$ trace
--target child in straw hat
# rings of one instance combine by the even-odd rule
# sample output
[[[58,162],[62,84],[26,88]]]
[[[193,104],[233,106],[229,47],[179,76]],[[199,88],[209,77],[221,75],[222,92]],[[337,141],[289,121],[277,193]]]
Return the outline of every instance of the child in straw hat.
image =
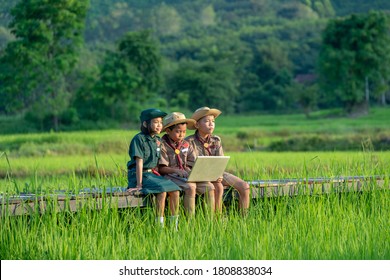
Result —
[[[127,164],[128,172],[128,192],[139,191],[145,195],[152,194],[156,195],[156,204],[157,220],[163,227],[164,223],[164,219],[165,201],[168,193],[169,199],[169,206],[171,214],[171,219],[177,220],[177,215],[179,203],[179,193],[180,189],[177,185],[161,176],[157,171],[158,161],[160,157],[161,140],[158,136],[162,129],[162,118],[168,114],[157,109],[151,108],[141,112],[140,121],[141,119],[141,132],[134,136],[130,144],[129,151],[130,160]]]
[[[195,120],[196,122],[194,126],[188,126],[189,129],[197,129],[193,135],[187,137],[186,139],[194,149],[196,156],[223,156],[224,154],[220,137],[213,135],[215,127],[215,119],[221,114],[220,110],[207,107],[203,107],[196,110],[193,114],[191,118]],[[243,180],[229,173],[224,172],[223,177],[216,182],[213,182],[215,189],[215,203],[216,211],[221,212],[222,210],[222,199],[224,186],[231,186],[237,190],[239,194],[239,207],[244,214],[249,207],[250,199],[249,197],[250,191],[249,185]],[[189,162],[190,166],[194,162]]]
[[[166,133],[162,138],[161,157],[159,161],[159,172],[179,186],[184,192],[184,207],[187,213],[191,216],[195,214],[195,194],[206,194],[206,202],[213,211],[215,202],[214,195],[214,185],[210,182],[186,182],[179,177],[187,178],[190,170],[189,166],[187,164],[188,161],[194,162],[194,153],[193,149],[188,142],[184,140],[186,133],[187,125],[194,126],[195,122],[193,119],[187,119],[184,114],[177,112],[173,112],[165,117],[163,120],[163,129]]]

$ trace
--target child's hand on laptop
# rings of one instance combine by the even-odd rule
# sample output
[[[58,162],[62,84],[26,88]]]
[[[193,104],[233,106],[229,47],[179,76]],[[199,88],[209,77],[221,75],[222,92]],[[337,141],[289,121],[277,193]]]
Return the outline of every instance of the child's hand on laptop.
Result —
[[[180,177],[185,178],[189,177],[188,176],[188,172],[185,170],[178,169],[178,171],[177,169],[175,173]]]

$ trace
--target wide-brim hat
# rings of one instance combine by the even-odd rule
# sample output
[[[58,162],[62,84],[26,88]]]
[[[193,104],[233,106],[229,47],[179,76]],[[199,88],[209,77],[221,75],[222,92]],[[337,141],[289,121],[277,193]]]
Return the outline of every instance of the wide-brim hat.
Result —
[[[162,118],[166,116],[168,114],[158,109],[152,108],[149,109],[143,110],[140,115],[140,121],[142,122],[150,120],[155,118],[162,117]]]
[[[195,120],[196,122],[200,120],[202,118],[209,115],[213,115],[215,119],[216,118],[222,113],[220,110],[214,108],[204,107],[200,107],[202,108],[198,108],[193,114],[191,118]],[[195,125],[194,127],[188,127],[190,126],[186,127],[190,129],[195,129]]]
[[[163,131],[167,128],[168,128],[174,125],[183,123],[187,123],[187,127],[189,126],[194,127],[195,123],[195,120],[186,118],[184,114],[179,112],[173,112],[164,117],[163,122]]]

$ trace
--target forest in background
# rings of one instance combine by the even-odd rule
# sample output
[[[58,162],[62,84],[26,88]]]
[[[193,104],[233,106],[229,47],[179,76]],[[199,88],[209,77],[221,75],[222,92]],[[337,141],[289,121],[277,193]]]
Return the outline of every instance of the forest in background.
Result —
[[[61,72],[52,70],[69,62],[64,58],[46,65],[39,64],[41,71],[52,75],[50,79],[37,81],[35,76],[20,77],[4,66],[16,56],[10,56],[1,62],[0,77],[2,81],[0,96],[0,115],[7,119],[20,120],[19,130],[59,130],[68,128],[83,129],[94,126],[99,122],[101,126],[132,122],[136,122],[141,108],[156,106],[169,111],[178,110],[188,113],[201,106],[218,107],[227,114],[258,113],[280,113],[303,112],[308,116],[315,110],[342,108],[350,100],[334,93],[340,88],[327,88],[321,85],[319,70],[320,53],[323,47],[324,31],[332,20],[346,18],[352,14],[368,15],[371,10],[389,12],[390,3],[386,1],[296,0],[211,0],[169,0],[165,1],[109,0],[79,0],[78,5],[86,4],[85,17],[78,26],[82,32],[82,40],[70,51],[74,56],[68,67]],[[377,83],[370,77],[358,82],[357,91],[365,95],[369,104],[384,105],[389,102],[388,86],[389,82],[387,74],[381,74],[381,82]],[[4,58],[10,43],[17,41],[9,26],[13,19],[10,12],[19,2],[0,0],[0,53]],[[27,72],[36,72],[37,65],[29,71],[30,63],[22,66]],[[72,0],[50,1],[46,3],[62,2],[71,5]],[[42,85],[50,84],[50,91]],[[31,0],[38,3],[43,0]]]

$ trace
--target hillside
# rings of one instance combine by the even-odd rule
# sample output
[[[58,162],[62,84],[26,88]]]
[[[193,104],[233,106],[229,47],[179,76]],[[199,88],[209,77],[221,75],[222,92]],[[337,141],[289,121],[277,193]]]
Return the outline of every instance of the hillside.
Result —
[[[188,113],[205,104],[222,109],[227,114],[244,112],[279,113],[304,112],[308,115],[313,110],[340,107],[339,101],[330,99],[316,87],[319,55],[322,44],[322,32],[330,20],[356,13],[367,13],[372,10],[390,12],[390,2],[382,0],[369,1],[357,0],[192,0],[90,0],[90,7],[87,14],[84,34],[85,44],[79,55],[79,62],[74,72],[68,78],[69,103],[58,117],[61,124],[73,125],[82,120],[108,119],[120,122],[135,121],[140,108],[147,106],[159,106],[168,110],[180,110]],[[136,32],[148,29],[161,57],[160,82],[157,88],[146,94],[145,101],[134,103],[139,99],[134,92],[124,97],[116,92],[117,87],[103,88],[103,94],[108,91],[119,96],[107,101],[107,106],[100,100],[102,94],[96,87],[104,68],[113,67],[113,71],[120,66],[106,65],[117,51],[118,43],[130,32]],[[7,27],[11,20],[10,11],[17,1],[0,0],[0,52],[14,39]],[[0,99],[0,114],[24,114],[27,108],[17,111],[8,110],[6,105],[15,95]],[[390,96],[385,97],[371,96],[372,104],[386,103]],[[46,116],[39,124],[40,128],[50,127],[48,119],[53,116]],[[314,87],[307,87],[306,81]],[[36,121],[33,115],[30,120]]]
[[[296,21],[347,15],[354,13],[366,13],[371,10],[377,10],[390,11],[390,2],[383,0],[366,1],[362,0],[276,0],[206,0],[168,0],[164,1],[158,0],[90,0],[90,7],[87,20],[86,33],[86,43],[106,42],[112,44],[126,32],[147,28],[152,28],[163,44],[182,37],[190,38],[196,35],[194,29],[205,27],[209,29],[209,35],[224,34],[239,30],[245,26],[247,28],[259,26],[265,27],[269,25],[273,26],[282,24],[285,20]],[[7,26],[11,19],[10,10],[18,1],[0,0],[0,43],[2,47],[11,38],[7,32]],[[276,28],[270,31],[270,33],[277,32]]]

